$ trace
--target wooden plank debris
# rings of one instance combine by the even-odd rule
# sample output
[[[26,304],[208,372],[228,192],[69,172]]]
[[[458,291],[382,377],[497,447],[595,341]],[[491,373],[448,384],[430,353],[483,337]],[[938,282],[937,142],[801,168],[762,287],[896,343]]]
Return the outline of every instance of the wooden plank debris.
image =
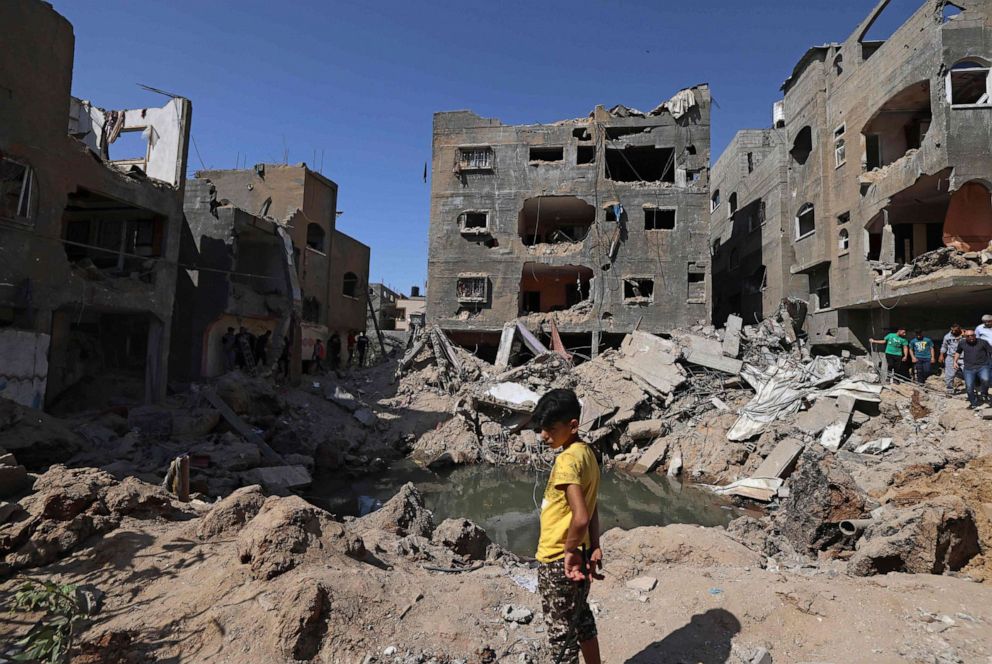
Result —
[[[201,390],[204,397],[217,409],[228,424],[247,441],[258,446],[262,455],[268,462],[278,464],[285,464],[284,459],[268,445],[258,433],[239,416],[235,413],[225,401],[210,388]]]

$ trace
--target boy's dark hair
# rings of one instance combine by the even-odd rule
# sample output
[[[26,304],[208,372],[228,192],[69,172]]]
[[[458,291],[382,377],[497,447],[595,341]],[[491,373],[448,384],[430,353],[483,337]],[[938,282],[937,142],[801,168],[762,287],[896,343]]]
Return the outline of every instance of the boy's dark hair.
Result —
[[[566,423],[574,419],[578,420],[581,416],[581,405],[574,391],[570,389],[554,389],[544,394],[538,401],[531,419],[531,423],[534,427],[546,429],[560,423]]]

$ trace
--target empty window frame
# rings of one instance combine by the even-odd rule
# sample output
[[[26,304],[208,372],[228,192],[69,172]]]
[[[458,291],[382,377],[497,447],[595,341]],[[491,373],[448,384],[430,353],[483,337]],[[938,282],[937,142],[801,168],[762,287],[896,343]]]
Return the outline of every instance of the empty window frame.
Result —
[[[624,292],[624,304],[645,304],[653,302],[654,280],[653,276],[631,276],[623,278]]]
[[[688,261],[687,266],[687,302],[692,303],[705,303],[706,292],[705,281],[707,265],[705,262]]]
[[[840,76],[843,72],[843,54],[838,54],[835,58],[833,62],[833,67],[835,76]]]
[[[350,272],[346,272],[343,277],[342,290],[343,295],[348,297],[355,298],[357,297],[358,287],[358,282],[359,280],[357,274]]]
[[[809,291],[814,299],[813,303],[815,311],[830,308],[830,302],[829,264],[823,264],[809,271],[808,275],[809,283]]]
[[[644,208],[644,229],[649,231],[660,230],[674,230],[676,221],[676,209],[648,208]]]
[[[747,171],[749,174],[753,172],[754,168],[754,157],[753,152],[746,152],[746,159]]]
[[[606,148],[604,157],[606,178],[613,181],[626,182],[675,182],[675,150],[671,148],[648,146],[629,146],[625,148]]]
[[[711,196],[711,212],[715,211],[719,207],[720,203],[720,190],[716,189]]]
[[[576,165],[586,165],[595,163],[596,151],[595,146],[577,146],[576,151]]]
[[[846,163],[846,149],[845,140],[846,124],[843,124],[834,130],[834,145],[835,167],[840,167]]]
[[[31,204],[34,186],[33,172],[31,168],[16,161],[0,157],[0,217],[12,220],[25,221],[31,216],[32,208]]]
[[[572,134],[575,139],[582,141],[587,141],[592,139],[590,132],[588,127],[577,127],[572,130]]]
[[[795,236],[797,240],[812,235],[815,231],[815,213],[814,206],[810,203],[805,203],[799,210],[796,216],[795,223]]]
[[[849,234],[848,229],[843,229],[839,231],[838,238],[838,252],[848,252],[850,243]]]
[[[530,147],[529,152],[529,162],[555,162],[564,160],[564,147],[559,147],[539,146],[537,147]]]
[[[605,207],[605,221],[611,222],[626,221],[626,213],[622,204],[616,203]]]
[[[837,218],[837,224],[842,225],[847,224],[850,220],[850,211],[839,214]]]
[[[458,219],[460,230],[464,233],[483,233],[489,230],[489,210],[470,210],[462,213]]]
[[[806,125],[797,133],[790,151],[790,155],[797,164],[804,165],[808,159],[813,149],[813,143],[812,130],[810,126]]]
[[[459,170],[467,171],[478,170],[492,170],[494,163],[494,154],[492,148],[488,146],[481,146],[479,147],[463,147],[459,148]]]
[[[988,65],[975,60],[967,60],[956,63],[948,72],[946,82],[947,98],[953,107],[984,106],[992,105],[992,71]]]
[[[307,247],[314,250],[322,253],[326,253],[325,238],[325,231],[319,224],[313,223],[309,223],[307,226],[307,234],[306,241]]]
[[[766,219],[766,202],[760,199],[748,205],[744,210],[746,213],[747,230],[749,233],[758,230],[764,223]]]
[[[736,192],[732,192],[728,199],[729,211],[729,215],[733,215],[737,212],[738,206],[738,198]]]
[[[488,277],[485,275],[462,275],[457,278],[456,286],[457,298],[460,303],[485,303],[488,298]]]

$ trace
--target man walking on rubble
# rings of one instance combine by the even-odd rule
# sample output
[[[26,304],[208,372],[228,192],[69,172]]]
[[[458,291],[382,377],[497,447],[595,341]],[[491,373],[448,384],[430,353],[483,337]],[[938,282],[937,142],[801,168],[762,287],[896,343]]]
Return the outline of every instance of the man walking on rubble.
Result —
[[[922,330],[916,330],[914,338],[909,343],[909,351],[913,366],[916,381],[921,384],[925,383],[931,372],[932,364],[936,362],[934,342],[929,337],[925,336]]]
[[[956,362],[955,357],[958,346],[961,341],[962,330],[961,325],[955,322],[951,326],[949,332],[943,337],[939,359],[939,363],[944,366],[944,380],[948,396],[953,395],[954,391],[954,380],[957,375],[963,378],[960,367]]]
[[[317,372],[318,373],[323,373],[323,368],[322,363],[326,355],[326,351],[323,343],[321,339],[316,339],[312,353],[313,367],[311,373]]]
[[[976,337],[983,340],[992,345],[992,314],[987,314],[982,316],[982,323],[975,328]]]
[[[356,341],[356,346],[358,354],[358,366],[363,367],[365,363],[365,359],[369,343],[369,339],[364,331],[361,331]]]
[[[888,334],[881,340],[869,339],[871,344],[885,344],[885,351],[884,351],[890,384],[896,383],[894,375],[904,379],[909,377],[905,371],[909,352],[908,347],[909,343],[906,337],[906,330],[903,326],[894,331]]]
[[[540,535],[536,556],[539,562],[538,581],[549,647],[547,661],[577,664],[580,649],[586,664],[597,664],[601,662],[595,621],[587,600],[592,579],[602,579],[596,572],[602,560],[597,502],[600,473],[597,458],[588,444],[580,440],[578,432],[581,406],[574,392],[567,389],[553,389],[538,400],[531,422],[540,429],[540,436],[547,445],[558,452],[545,490],[540,513]]]
[[[970,409],[975,409],[984,402],[989,403],[988,387],[992,379],[992,345],[983,339],[978,339],[974,330],[964,330],[964,341],[959,344],[955,356],[955,361],[960,360],[963,372]]]

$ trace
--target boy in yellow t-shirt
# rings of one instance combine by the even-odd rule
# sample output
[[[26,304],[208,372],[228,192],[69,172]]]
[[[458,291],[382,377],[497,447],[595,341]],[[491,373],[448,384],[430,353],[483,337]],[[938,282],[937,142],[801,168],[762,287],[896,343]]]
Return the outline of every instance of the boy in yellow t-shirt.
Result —
[[[600,664],[600,655],[595,622],[587,601],[592,578],[603,578],[596,573],[602,559],[597,502],[600,472],[596,457],[588,445],[577,437],[581,406],[573,390],[555,389],[542,396],[535,409],[532,421],[540,429],[542,440],[553,449],[560,450],[552,469],[541,506],[541,531],[536,557],[541,564],[538,573],[538,584],[550,648],[548,662],[577,663],[580,648],[586,664]]]

